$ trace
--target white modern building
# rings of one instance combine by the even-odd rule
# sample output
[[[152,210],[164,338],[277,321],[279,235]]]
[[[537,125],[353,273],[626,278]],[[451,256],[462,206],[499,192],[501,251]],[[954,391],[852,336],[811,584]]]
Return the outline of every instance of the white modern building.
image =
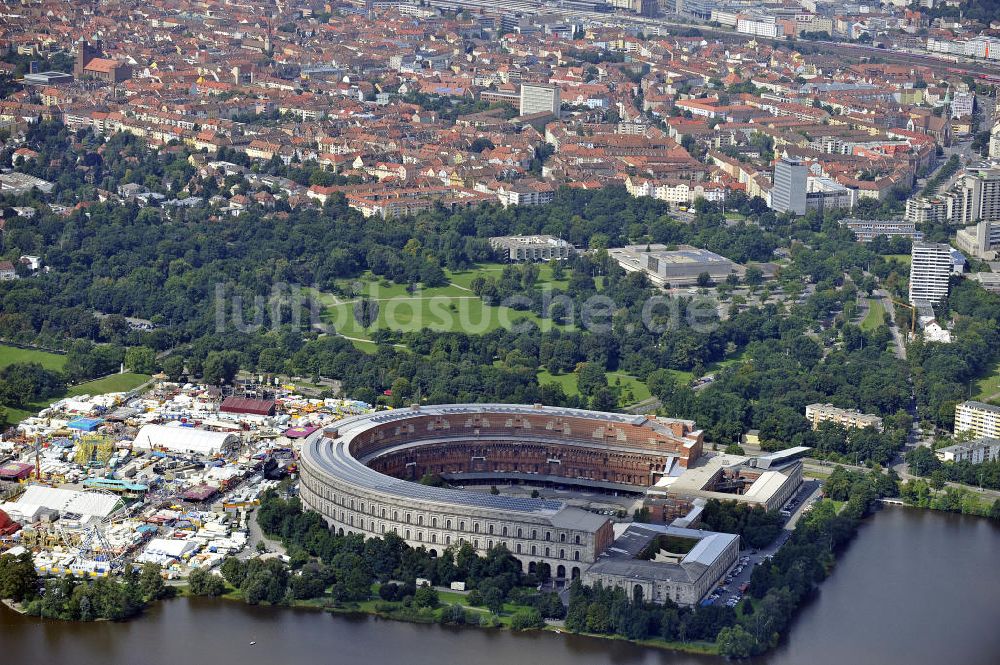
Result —
[[[1000,221],[1000,165],[993,163],[984,163],[974,167],[967,168],[965,173],[959,180],[952,194],[953,201],[949,216],[951,222],[962,225],[971,224],[981,220]]]
[[[782,37],[784,33],[783,26],[776,21],[775,17],[764,17],[754,18],[749,17],[738,19],[736,25],[737,32],[745,34],[775,39]]]
[[[538,113],[549,113],[558,118],[560,114],[560,91],[558,86],[538,83],[522,83],[520,90],[520,115],[530,115]]]
[[[782,158],[775,163],[773,186],[771,192],[771,208],[778,212],[791,212],[798,215],[804,215],[807,209],[807,191],[808,167],[798,160],[787,158]]]
[[[806,210],[816,210],[821,213],[828,209],[843,208],[850,209],[854,207],[857,194],[856,190],[847,187],[830,178],[808,176],[807,180],[806,197]]]
[[[975,105],[975,95],[968,92],[957,92],[951,102],[951,114],[954,119],[962,116],[972,116]]]
[[[983,437],[976,440],[939,449],[934,452],[941,461],[950,462],[969,462],[973,464],[979,464],[1000,459],[1000,439]]]
[[[533,235],[531,236],[505,236],[489,238],[491,247],[512,263],[527,262],[542,262],[554,259],[561,260],[568,259],[574,253],[575,249],[572,244],[562,239],[549,235]]]
[[[914,305],[923,302],[933,304],[939,304],[949,294],[949,284],[953,263],[951,247],[946,244],[919,242],[913,242],[911,254],[909,293],[909,302]]]
[[[974,257],[987,260],[996,260],[1000,254],[1000,221],[991,221],[983,220],[974,226],[961,229],[956,234],[955,243],[960,250]]]

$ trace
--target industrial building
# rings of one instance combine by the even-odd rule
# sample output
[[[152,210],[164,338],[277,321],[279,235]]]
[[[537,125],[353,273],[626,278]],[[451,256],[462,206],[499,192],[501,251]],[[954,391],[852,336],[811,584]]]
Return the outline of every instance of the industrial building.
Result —
[[[862,413],[856,410],[839,408],[831,404],[814,403],[806,406],[805,416],[815,431],[822,422],[833,422],[846,428],[856,428],[873,427],[881,432],[883,426],[882,419],[876,415]]]
[[[583,583],[590,585],[600,583],[606,587],[622,587],[629,598],[640,598],[644,601],[662,604],[668,600],[683,606],[691,606],[700,602],[737,561],[739,549],[739,536],[671,526],[632,523],[627,525],[624,531],[583,575]]]
[[[697,284],[699,276],[705,272],[713,282],[722,282],[731,275],[741,277],[744,273],[743,267],[726,258],[707,250],[683,245],[672,251],[662,244],[651,244],[647,245],[632,245],[608,250],[609,254],[626,272],[644,272],[655,285],[688,286]]]
[[[1000,407],[977,401],[966,401],[956,405],[954,430],[955,434],[970,432],[976,437],[1000,438]]]

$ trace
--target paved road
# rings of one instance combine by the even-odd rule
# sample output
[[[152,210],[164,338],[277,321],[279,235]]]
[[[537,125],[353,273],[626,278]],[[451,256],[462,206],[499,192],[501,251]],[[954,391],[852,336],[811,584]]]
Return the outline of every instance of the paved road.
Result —
[[[889,328],[893,338],[894,346],[894,351],[897,358],[904,360],[906,359],[906,350],[904,338],[895,319],[895,312],[894,305],[890,296],[882,287],[873,291],[873,295],[878,298],[882,303],[890,324]]]
[[[261,529],[257,522],[256,509],[250,513],[248,520],[248,538],[247,547],[242,550],[237,556],[242,559],[247,559],[255,557],[259,555],[257,551],[257,544],[263,542],[269,552],[275,552],[279,554],[285,554],[285,547],[278,541],[269,539],[263,534]]]
[[[646,399],[625,407],[623,410],[629,413],[638,414],[647,414],[654,413],[661,405],[659,398],[651,397]]]

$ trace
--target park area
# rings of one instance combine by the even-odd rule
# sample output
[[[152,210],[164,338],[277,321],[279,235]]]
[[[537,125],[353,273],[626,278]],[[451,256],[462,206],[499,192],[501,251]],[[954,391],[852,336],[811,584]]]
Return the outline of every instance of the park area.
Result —
[[[340,290],[354,294],[349,296],[312,291],[323,309],[323,322],[332,326],[337,333],[354,341],[358,348],[367,352],[373,351],[372,333],[380,328],[404,332],[418,331],[424,328],[444,332],[453,331],[471,334],[485,334],[502,327],[510,329],[528,320],[544,331],[570,328],[539,317],[533,312],[500,305],[488,305],[471,290],[473,279],[480,276],[499,278],[506,264],[485,263],[464,271],[445,271],[448,285],[429,288],[397,284],[368,273],[355,280],[343,280]],[[534,289],[564,290],[569,277],[555,279],[551,266],[542,263]],[[365,302],[378,304],[369,310],[371,320],[366,327],[364,317],[359,318],[359,308]]]
[[[1000,362],[996,362],[992,367],[989,373],[978,380],[975,385],[975,399],[986,402],[996,403],[1000,402]]]
[[[127,392],[145,383],[150,377],[144,374],[123,373],[110,375],[68,387],[64,395],[29,404],[24,408],[6,407],[6,419],[9,424],[15,424],[28,417],[35,415],[50,404],[63,397],[101,394],[113,392]],[[0,369],[19,363],[38,363],[48,370],[58,371],[64,368],[66,359],[65,355],[36,349],[28,349],[6,345],[0,345]]]
[[[885,323],[885,309],[881,300],[877,299],[868,299],[868,305],[867,314],[861,322],[860,326],[862,330],[869,331],[874,330]]]

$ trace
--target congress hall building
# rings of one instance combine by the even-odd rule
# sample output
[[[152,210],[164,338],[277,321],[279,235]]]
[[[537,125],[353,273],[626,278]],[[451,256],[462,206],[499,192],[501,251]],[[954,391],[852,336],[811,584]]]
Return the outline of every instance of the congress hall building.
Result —
[[[702,453],[703,435],[692,421],[532,405],[462,404],[413,407],[352,417],[313,434],[303,445],[300,461],[301,497],[305,506],[320,513],[337,532],[375,537],[394,531],[413,547],[425,547],[434,555],[451,546],[469,542],[480,554],[502,543],[529,572],[546,563],[555,579],[577,579],[616,539],[612,523],[608,518],[558,501],[512,497],[420,484],[423,477],[436,474],[455,484],[486,481],[552,483],[595,489],[641,492],[664,477],[684,472]]]

